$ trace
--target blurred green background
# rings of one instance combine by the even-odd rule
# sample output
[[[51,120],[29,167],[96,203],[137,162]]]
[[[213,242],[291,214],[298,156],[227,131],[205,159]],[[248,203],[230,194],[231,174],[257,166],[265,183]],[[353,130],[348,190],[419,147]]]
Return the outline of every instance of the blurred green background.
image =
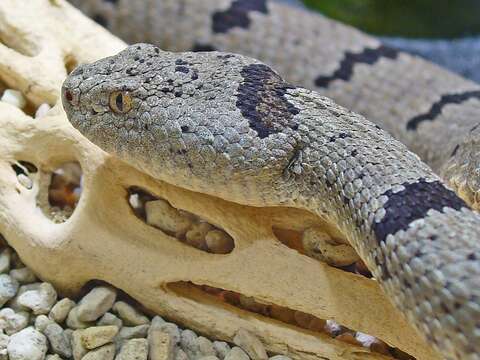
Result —
[[[372,34],[388,36],[397,36],[415,38],[455,38],[480,34],[480,0],[364,0],[302,0],[306,5],[321,12],[330,17],[352,25]]]

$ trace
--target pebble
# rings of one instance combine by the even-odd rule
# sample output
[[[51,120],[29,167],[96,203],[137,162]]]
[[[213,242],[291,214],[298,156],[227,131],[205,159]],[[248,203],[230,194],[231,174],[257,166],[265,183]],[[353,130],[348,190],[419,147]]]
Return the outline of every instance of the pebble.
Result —
[[[26,100],[22,93],[19,91],[11,89],[6,89],[0,99],[0,101],[8,103],[20,109],[24,108],[26,105]]]
[[[150,329],[148,336],[149,354],[150,360],[173,360],[174,354],[174,350],[175,342],[171,334],[161,330],[161,329],[155,327],[155,328]]]
[[[178,344],[179,343],[181,338],[180,333],[180,331],[177,325],[173,323],[166,322],[155,326],[151,328],[149,332],[158,329],[169,334],[171,337],[174,344]]]
[[[174,360],[189,360],[189,357],[187,355],[181,348],[177,347],[175,349]]]
[[[216,352],[211,341],[203,336],[199,336],[197,339],[198,347],[200,354],[205,357],[208,356],[215,356],[216,358]]]
[[[122,328],[123,324],[123,321],[113,314],[109,312],[106,312],[97,322],[97,326],[114,325],[118,327],[118,328]]]
[[[283,355],[277,355],[270,357],[269,360],[292,360],[291,358]]]
[[[10,275],[13,279],[17,280],[20,284],[24,284],[33,283],[37,281],[37,279],[35,275],[30,269],[26,267],[24,267],[17,269],[13,269],[10,271]]]
[[[151,326],[154,327],[158,327],[166,322],[163,318],[157,315],[155,316],[154,316],[151,322]]]
[[[32,283],[34,284],[29,284],[21,285],[18,290],[14,298],[10,300],[8,304],[10,308],[11,308],[16,311],[30,311],[30,309],[18,303],[18,300],[21,295],[27,291],[34,290],[38,289],[40,284],[41,283]]]
[[[68,298],[63,298],[53,306],[49,314],[49,318],[56,322],[60,324],[64,322],[72,308],[75,306],[75,302],[72,300]]]
[[[53,323],[54,321],[46,316],[47,315],[40,315],[35,318],[34,325],[35,329],[43,333],[47,327],[49,325]]]
[[[125,327],[121,328],[121,329],[117,336],[118,339],[125,340],[135,338],[146,338],[148,334],[150,327],[150,325],[144,324],[146,325],[141,325],[134,327]]]
[[[162,230],[176,234],[176,236],[183,236],[192,225],[192,219],[182,215],[178,210],[173,207],[166,201],[162,199],[145,202],[146,223],[150,225],[154,226]]]
[[[44,360],[47,349],[47,339],[43,334],[31,327],[28,327],[16,333],[11,336],[7,348],[9,356],[9,360]]]
[[[65,334],[62,327],[56,323],[50,323],[46,328],[44,332],[45,335],[49,341],[52,351],[57,354],[64,357],[69,358],[72,356],[72,348],[69,339],[68,335]]]
[[[220,359],[223,360],[228,353],[231,349],[227,342],[220,341],[214,341],[213,344],[213,346],[216,352],[216,356]]]
[[[263,345],[259,339],[254,335],[248,331],[242,328],[238,330],[233,339],[233,341],[236,345],[240,347],[249,355],[251,359],[256,360],[264,360],[268,359],[266,351]]]
[[[73,359],[76,360],[81,360],[88,351],[83,345],[81,335],[82,330],[76,330],[72,332],[71,342]]]
[[[199,354],[200,353],[199,346],[197,339],[198,339],[197,335],[191,330],[187,329],[184,329],[181,334],[180,345],[183,350],[184,350],[190,360],[191,359],[196,358]]]
[[[112,288],[103,286],[99,286],[94,288],[86,295],[81,299],[77,307],[78,310],[76,312],[78,320],[84,322],[88,322],[95,321],[111,309],[116,299],[116,291]]]
[[[113,306],[112,310],[117,313],[119,317],[123,320],[124,324],[130,326],[135,326],[147,324],[150,322],[148,318],[140,313],[140,312],[127,303],[121,301],[117,301]]]
[[[45,116],[51,108],[52,107],[48,104],[46,103],[42,103],[37,109],[34,116],[35,119],[39,119]]]
[[[100,326],[90,327],[81,331],[81,339],[83,346],[87,349],[94,349],[101,346],[106,344],[112,342],[114,338],[117,334],[119,330],[118,327],[109,325],[111,326]]]
[[[199,249],[206,250],[207,246],[205,239],[205,237],[209,231],[213,230],[213,226],[206,222],[202,222],[193,224],[191,228],[185,233],[186,243]]]
[[[10,269],[11,254],[12,252],[10,248],[5,248],[0,254],[0,273],[5,273],[9,271]]]
[[[234,242],[232,238],[225,232],[219,229],[215,229],[208,232],[205,236],[205,240],[208,248],[212,253],[219,254],[225,254],[229,253],[233,250],[234,246]]]
[[[204,356],[197,359],[199,360],[219,360],[218,357],[211,355],[207,356]]]
[[[250,360],[249,356],[240,348],[238,347],[233,347],[230,351],[225,357],[224,360]]]
[[[7,348],[10,338],[9,336],[2,333],[0,333],[0,360],[8,360],[8,350]]]
[[[73,307],[68,314],[66,321],[66,325],[71,328],[74,329],[84,329],[93,325],[91,322],[87,322],[81,321],[78,317],[78,307]]]
[[[45,359],[46,360],[63,360],[59,355],[55,354],[53,355],[47,355]]]
[[[122,346],[118,354],[114,360],[147,360],[148,354],[148,341],[145,339],[132,339],[125,342]]]
[[[29,322],[29,316],[28,312],[20,311],[17,313],[11,308],[4,308],[0,310],[0,327],[7,335],[11,335],[23,329],[28,326]]]
[[[19,283],[14,279],[8,275],[6,274],[0,274],[0,307],[4,305],[7,301],[13,298],[16,294],[19,288]]]
[[[56,291],[50,283],[45,282],[40,284],[37,289],[29,290],[20,295],[17,300],[19,304],[32,310],[35,315],[48,314],[55,303],[57,299],[57,295]]]
[[[115,345],[113,344],[108,344],[87,353],[81,360],[113,360],[115,355]]]

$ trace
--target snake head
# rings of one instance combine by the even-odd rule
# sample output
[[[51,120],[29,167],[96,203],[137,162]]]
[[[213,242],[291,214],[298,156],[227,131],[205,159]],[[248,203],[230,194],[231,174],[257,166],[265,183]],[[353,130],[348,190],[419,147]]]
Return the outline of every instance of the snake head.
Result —
[[[76,68],[63,83],[62,98],[65,110],[72,125],[99,147],[157,178],[198,191],[211,191],[217,181],[216,189],[225,188],[225,197],[231,197],[231,187],[239,191],[260,192],[258,188],[273,189],[298,152],[299,140],[299,121],[296,115],[301,111],[291,101],[289,95],[296,90],[267,66],[247,57],[216,52],[194,53],[169,53],[149,44],[135,44],[114,56]]]

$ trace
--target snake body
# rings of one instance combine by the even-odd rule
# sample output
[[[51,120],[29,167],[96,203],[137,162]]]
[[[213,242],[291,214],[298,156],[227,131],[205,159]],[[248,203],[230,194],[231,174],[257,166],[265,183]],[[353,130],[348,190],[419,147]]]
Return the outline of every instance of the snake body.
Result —
[[[179,53],[165,52],[152,45],[136,44],[116,55],[88,65],[81,65],[68,76],[62,90],[63,104],[71,123],[92,142],[151,176],[182,187],[250,206],[288,206],[306,209],[337,225],[346,236],[395,304],[407,317],[447,359],[479,360],[480,354],[480,218],[413,153],[376,125],[313,91],[291,85],[265,64],[241,55],[217,52]]]
[[[264,0],[150,0],[140,1],[116,0],[69,0],[96,20],[129,42],[147,42],[156,44],[163,49],[173,51],[217,50],[244,54],[261,60],[275,69],[290,82],[319,92],[345,107],[363,115],[386,130],[416,153],[447,181],[452,188],[474,208],[480,208],[480,86],[421,59],[384,46],[377,40],[349,27],[304,10],[276,2]]]

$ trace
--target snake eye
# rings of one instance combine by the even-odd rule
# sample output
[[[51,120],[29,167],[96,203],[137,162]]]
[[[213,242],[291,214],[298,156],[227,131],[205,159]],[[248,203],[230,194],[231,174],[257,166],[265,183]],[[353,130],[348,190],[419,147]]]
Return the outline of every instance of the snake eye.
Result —
[[[111,109],[112,110],[116,113],[122,113],[122,114],[126,113],[130,111],[132,107],[132,98],[127,92],[115,91],[110,94],[109,105]]]

